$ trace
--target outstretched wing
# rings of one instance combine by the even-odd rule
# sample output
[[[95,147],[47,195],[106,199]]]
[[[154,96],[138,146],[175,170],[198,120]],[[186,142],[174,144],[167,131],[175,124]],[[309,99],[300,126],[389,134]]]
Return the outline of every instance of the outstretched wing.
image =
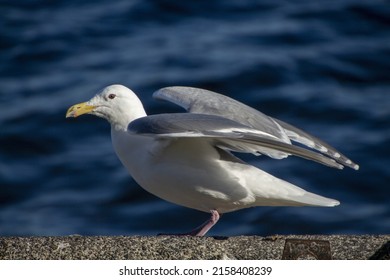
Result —
[[[269,133],[257,130],[250,127],[222,117],[213,115],[185,113],[177,114],[162,114],[149,116],[137,119],[130,123],[128,127],[128,132],[134,134],[145,135],[158,138],[182,138],[189,137],[203,139],[207,139],[214,146],[236,152],[260,154],[266,154],[277,158],[281,155],[293,155],[317,162],[332,167],[342,169],[343,165],[330,158],[326,157],[321,154],[293,145],[284,142]]]
[[[226,96],[210,91],[196,88],[175,86],[163,88],[154,93],[152,97],[172,102],[182,107],[191,113],[204,114],[219,116],[229,119],[241,124],[276,137],[278,140],[287,144],[291,144],[291,140],[299,143],[326,155],[341,164],[357,170],[360,167],[344,155],[328,144],[321,140],[287,123],[270,117],[240,102]]]

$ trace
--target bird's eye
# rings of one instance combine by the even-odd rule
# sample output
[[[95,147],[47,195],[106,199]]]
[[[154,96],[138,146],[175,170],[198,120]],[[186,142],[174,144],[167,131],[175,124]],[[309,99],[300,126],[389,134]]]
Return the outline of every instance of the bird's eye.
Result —
[[[113,99],[117,96],[114,94],[109,94],[108,97],[109,99]]]

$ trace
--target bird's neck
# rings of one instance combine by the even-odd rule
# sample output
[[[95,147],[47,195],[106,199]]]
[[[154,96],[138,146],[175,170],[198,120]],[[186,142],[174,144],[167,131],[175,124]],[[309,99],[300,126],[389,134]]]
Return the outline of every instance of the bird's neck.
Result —
[[[120,114],[120,117],[112,120],[110,120],[111,125],[111,129],[114,131],[127,131],[128,125],[133,121],[139,118],[147,116],[147,115],[143,107],[139,107],[137,108],[132,108],[131,111],[126,112],[126,114]]]

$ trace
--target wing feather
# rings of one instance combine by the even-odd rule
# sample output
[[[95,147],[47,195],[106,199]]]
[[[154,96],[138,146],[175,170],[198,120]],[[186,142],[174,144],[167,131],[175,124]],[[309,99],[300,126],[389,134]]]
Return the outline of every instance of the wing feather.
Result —
[[[286,144],[291,144],[291,140],[315,150],[331,158],[335,161],[341,164],[349,167],[358,170],[359,166],[347,157],[325,142],[294,126],[280,120],[268,116],[240,102],[226,96],[210,91],[202,89],[187,87],[181,87],[180,86],[163,88],[157,91],[152,95],[156,98],[172,102],[182,107],[191,113],[215,115],[229,119],[241,124],[274,136]],[[287,155],[285,151],[278,154],[274,152],[268,153],[264,150],[267,155],[276,158],[282,158]]]
[[[203,114],[179,113],[181,114],[162,114],[149,116],[137,119],[129,124],[128,129],[129,133],[144,135],[160,138],[176,138],[189,137],[196,138],[211,139],[214,146],[232,151],[244,153],[265,153],[274,152],[275,154],[282,153],[289,155],[293,155],[317,162],[332,167],[342,169],[343,165],[330,158],[306,149],[286,143],[272,135],[252,128],[222,117]]]

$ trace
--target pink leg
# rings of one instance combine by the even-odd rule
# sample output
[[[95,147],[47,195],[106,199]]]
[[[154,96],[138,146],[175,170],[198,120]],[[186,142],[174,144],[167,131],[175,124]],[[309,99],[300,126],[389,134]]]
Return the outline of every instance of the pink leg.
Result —
[[[211,217],[204,223],[200,226],[191,231],[188,235],[197,236],[204,236],[218,221],[220,217],[219,213],[215,210],[211,210]]]
[[[204,223],[198,227],[187,233],[181,234],[176,234],[174,235],[186,236],[184,235],[197,236],[204,236],[218,221],[220,217],[220,214],[215,210],[211,210],[211,217]],[[166,235],[164,234],[158,234],[161,235]]]

